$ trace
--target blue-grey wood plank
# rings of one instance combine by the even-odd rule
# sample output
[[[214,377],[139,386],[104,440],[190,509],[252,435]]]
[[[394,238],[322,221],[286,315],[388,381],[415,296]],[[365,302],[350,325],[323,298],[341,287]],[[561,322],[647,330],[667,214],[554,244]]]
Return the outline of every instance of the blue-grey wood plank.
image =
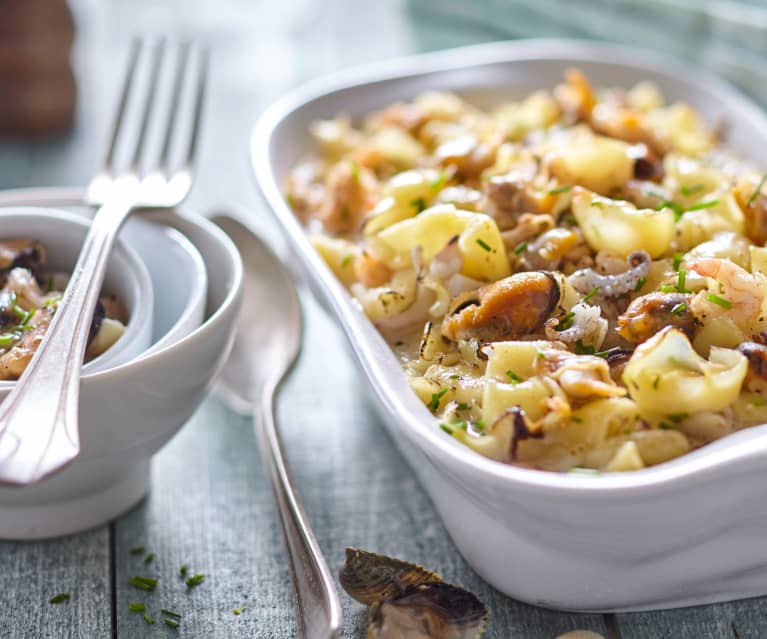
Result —
[[[79,535],[55,540],[23,543],[0,542],[0,637],[11,639],[107,639],[112,633],[109,540],[109,529],[105,526]],[[50,598],[62,593],[70,593],[70,601],[51,605]]]

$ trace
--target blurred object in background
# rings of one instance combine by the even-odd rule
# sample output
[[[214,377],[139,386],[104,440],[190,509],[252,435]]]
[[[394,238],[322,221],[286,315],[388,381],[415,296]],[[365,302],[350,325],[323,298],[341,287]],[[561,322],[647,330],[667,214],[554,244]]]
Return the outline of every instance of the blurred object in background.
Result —
[[[767,105],[767,0],[589,0],[429,0],[409,0],[411,8],[423,22],[430,20],[459,28],[484,28],[493,39],[529,37],[569,37],[605,40],[667,53],[704,65],[725,76],[763,103]]]
[[[70,62],[70,54],[74,38],[75,25],[66,0],[0,0],[0,135],[6,137],[42,137],[60,133],[71,126],[74,118],[76,98],[76,85]]]

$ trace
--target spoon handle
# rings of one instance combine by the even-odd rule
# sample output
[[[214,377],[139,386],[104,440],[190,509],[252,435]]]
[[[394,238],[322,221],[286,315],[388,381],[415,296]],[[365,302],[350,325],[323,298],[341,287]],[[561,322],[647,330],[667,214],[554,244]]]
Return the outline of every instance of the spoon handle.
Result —
[[[335,639],[338,635],[342,617],[341,605],[330,571],[323,557],[317,541],[309,526],[306,514],[293,486],[293,480],[284,455],[281,440],[275,424],[275,397],[282,380],[266,382],[256,418],[256,428],[263,460],[271,479],[277,510],[283,533],[295,595],[300,639]]]
[[[131,207],[123,201],[115,201],[100,208],[91,225],[66,290],[43,340],[21,377],[0,407],[0,482],[23,485],[36,482],[73,460],[79,453],[78,417],[80,372],[87,344],[92,318],[106,270],[109,254],[120,226]]]

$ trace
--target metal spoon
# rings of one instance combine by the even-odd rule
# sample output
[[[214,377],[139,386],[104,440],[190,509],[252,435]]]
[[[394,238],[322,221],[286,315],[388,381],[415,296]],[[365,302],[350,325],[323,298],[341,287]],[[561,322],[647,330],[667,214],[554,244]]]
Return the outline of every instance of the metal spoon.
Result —
[[[333,639],[337,637],[342,619],[341,606],[334,582],[297,494],[285,457],[275,418],[275,397],[282,381],[291,368],[299,353],[302,329],[301,310],[295,287],[284,266],[259,237],[233,218],[220,214],[211,219],[231,237],[240,250],[245,266],[245,290],[232,353],[219,379],[219,390],[237,411],[255,414],[255,425],[263,460],[270,477],[283,534],[294,588],[300,637],[307,639]]]

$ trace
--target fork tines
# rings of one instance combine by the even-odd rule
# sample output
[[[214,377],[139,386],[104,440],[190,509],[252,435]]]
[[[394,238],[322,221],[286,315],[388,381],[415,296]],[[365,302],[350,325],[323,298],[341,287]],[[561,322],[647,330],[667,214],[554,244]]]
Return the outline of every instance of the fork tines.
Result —
[[[127,70],[107,150],[100,172],[112,176],[123,174],[127,171],[141,177],[160,173],[167,180],[176,172],[191,170],[197,149],[208,63],[208,50],[201,45],[189,42],[171,42],[164,38],[151,39],[142,37],[133,41]]]

